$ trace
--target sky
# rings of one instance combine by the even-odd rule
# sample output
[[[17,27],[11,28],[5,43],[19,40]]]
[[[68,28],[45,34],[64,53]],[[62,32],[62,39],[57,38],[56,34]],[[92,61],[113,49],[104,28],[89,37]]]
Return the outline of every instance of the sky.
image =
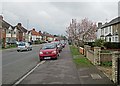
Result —
[[[2,0],[0,3],[1,6],[0,11],[4,18],[4,20],[14,26],[18,24],[16,23],[22,23],[23,26],[29,30],[30,30],[33,28],[34,28],[38,31],[46,31],[50,33],[50,34],[65,35],[66,33],[65,34],[66,27],[68,27],[72,19],[77,19],[77,20],[79,23],[82,19],[87,18],[92,21],[98,23],[98,22],[102,22],[105,23],[106,21],[108,22],[118,16],[118,1],[120,0],[106,0],[106,2],[103,0],[65,0],[43,0],[39,1],[37,0],[16,0],[18,1],[12,0]]]

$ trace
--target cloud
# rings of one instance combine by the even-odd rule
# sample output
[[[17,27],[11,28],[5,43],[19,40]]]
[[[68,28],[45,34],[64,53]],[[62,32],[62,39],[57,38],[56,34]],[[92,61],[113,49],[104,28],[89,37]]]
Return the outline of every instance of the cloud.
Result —
[[[86,17],[95,22],[96,22],[100,21],[105,22],[106,19],[110,20],[111,19],[112,19],[118,15],[118,3],[116,2],[96,2],[93,0],[93,2],[38,2],[35,1],[31,2],[32,1],[28,2],[14,2],[16,1],[11,2],[7,2],[7,1],[2,3],[3,7],[3,11],[4,19],[10,23],[14,25],[15,25],[19,22],[21,22],[23,26],[27,28],[27,24],[29,24],[28,29],[29,27],[29,30],[33,28],[33,27],[36,28],[37,31],[41,30],[42,31],[46,31],[52,34],[64,34],[65,32],[66,27],[68,26],[72,18],[75,18],[80,21],[82,19]]]

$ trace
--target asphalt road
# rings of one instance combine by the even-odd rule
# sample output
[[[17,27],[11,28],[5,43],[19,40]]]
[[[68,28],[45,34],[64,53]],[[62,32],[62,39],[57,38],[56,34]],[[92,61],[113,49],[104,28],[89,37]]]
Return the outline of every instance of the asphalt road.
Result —
[[[33,46],[33,50],[31,51],[17,52],[16,49],[3,50],[2,53],[2,84],[12,84],[21,77],[25,74],[36,65],[39,61],[38,54],[39,54],[39,50],[41,46],[42,45],[36,45],[38,46]]]

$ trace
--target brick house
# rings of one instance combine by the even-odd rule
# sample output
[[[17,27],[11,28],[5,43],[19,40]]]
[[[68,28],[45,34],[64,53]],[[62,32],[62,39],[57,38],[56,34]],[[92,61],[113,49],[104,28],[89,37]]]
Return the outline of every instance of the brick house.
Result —
[[[26,41],[27,39],[27,37],[28,33],[27,35],[28,30],[23,27],[21,23],[18,23],[14,28],[15,35],[14,36],[16,39],[16,41]]]
[[[30,30],[32,37],[31,38],[33,42],[37,40],[42,40],[42,34],[40,34],[40,32],[37,32],[34,27],[32,30]]]
[[[1,23],[0,28],[0,39],[3,47],[5,48],[7,43],[10,42],[12,42],[12,32],[14,28],[14,27],[4,20],[3,19],[3,18],[0,14],[0,25]]]

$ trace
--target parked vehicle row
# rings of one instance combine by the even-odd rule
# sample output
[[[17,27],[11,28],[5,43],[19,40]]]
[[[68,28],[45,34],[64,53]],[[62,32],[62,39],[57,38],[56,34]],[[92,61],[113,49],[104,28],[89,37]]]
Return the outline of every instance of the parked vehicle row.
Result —
[[[43,46],[40,50],[39,53],[39,57],[40,61],[48,59],[57,59],[58,57],[59,55],[60,57],[60,53],[64,47],[65,47],[66,43],[62,41],[54,41],[50,43],[48,43],[44,45]]]

